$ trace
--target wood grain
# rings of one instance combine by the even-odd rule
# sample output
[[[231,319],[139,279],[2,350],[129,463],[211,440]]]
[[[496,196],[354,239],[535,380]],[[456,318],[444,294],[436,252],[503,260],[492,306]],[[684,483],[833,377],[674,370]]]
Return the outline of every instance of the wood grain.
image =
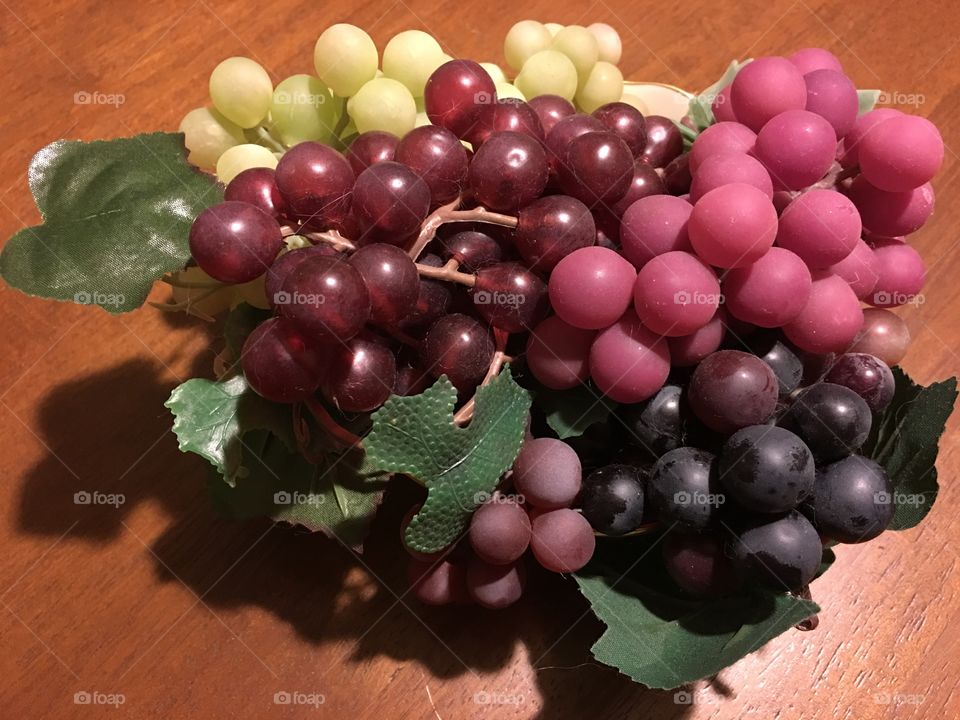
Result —
[[[217,518],[206,497],[204,461],[179,454],[162,404],[172,387],[189,376],[209,374],[218,343],[205,327],[144,310],[121,316],[26,297],[0,288],[0,368],[0,507],[0,602],[0,703],[4,717],[260,718],[264,717],[483,718],[948,718],[960,716],[957,677],[960,670],[958,555],[957,419],[952,420],[940,457],[942,496],[923,527],[839,551],[836,567],[814,590],[824,611],[816,633],[790,632],[692,692],[692,705],[677,704],[673,693],[646,691],[591,660],[587,649],[601,629],[568,583],[559,578],[536,578],[527,599],[508,612],[417,609],[406,599],[395,530],[409,488],[396,488],[379,520],[371,550],[360,562],[331,540]],[[311,70],[314,38],[331,22],[348,21],[368,28],[380,46],[399,29],[425,28],[443,41],[452,55],[502,61],[502,38],[512,22],[525,16],[567,23],[610,21],[624,36],[624,74],[698,89],[713,81],[729,60],[821,44],[837,53],[858,85],[916,96],[919,111],[938,123],[951,150],[936,186],[940,199],[936,217],[915,238],[930,267],[925,304],[901,311],[916,339],[904,366],[923,383],[960,371],[956,348],[960,340],[956,189],[960,143],[960,6],[929,0],[766,0],[660,3],[505,2],[293,2],[0,0],[0,84],[5,105],[0,163],[0,236],[38,221],[23,177],[32,153],[54,138],[101,138],[175,127],[186,111],[205,102],[207,73],[221,58],[242,53],[260,60],[276,79]],[[74,506],[72,494],[81,489],[122,493],[127,501],[115,510]],[[74,705],[77,691],[123,694],[120,709]],[[322,694],[321,707],[274,705],[276,691]],[[117,106],[75,104],[79,91],[123,95]]]

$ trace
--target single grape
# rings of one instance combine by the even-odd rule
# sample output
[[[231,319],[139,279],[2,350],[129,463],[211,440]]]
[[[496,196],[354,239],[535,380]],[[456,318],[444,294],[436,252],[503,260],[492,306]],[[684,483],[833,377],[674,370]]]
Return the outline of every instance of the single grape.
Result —
[[[452,303],[453,297],[449,283],[443,281],[426,278],[420,278],[417,300],[413,310],[408,317],[402,320],[399,327],[402,331],[418,334],[427,330],[434,322],[448,311]],[[420,263],[432,267],[441,267],[444,263],[437,255],[427,254],[420,258]]]
[[[726,334],[726,325],[724,320],[727,316],[721,307],[709,322],[700,328],[687,335],[668,338],[668,343],[672,365],[676,367],[690,367],[696,365],[706,357],[719,349]]]
[[[864,136],[881,122],[889,118],[902,116],[901,112],[892,108],[877,108],[861,115],[857,118],[852,128],[843,138],[842,152],[839,159],[843,167],[849,168],[859,165],[859,145]]]
[[[569,101],[574,99],[578,85],[578,75],[576,66],[566,55],[556,50],[548,49],[533,54],[526,60],[515,80],[515,85],[526,98],[533,98],[544,94],[557,95]]]
[[[617,402],[626,403],[640,402],[654,395],[665,384],[670,368],[669,349],[666,340],[646,328],[632,310],[627,310],[617,322],[598,334],[591,348],[590,357],[590,374],[598,388],[608,397]]]
[[[858,299],[863,300],[869,296],[877,286],[880,274],[879,263],[872,249],[862,239],[858,239],[851,253],[843,259],[827,268],[830,273],[840,276],[848,283]]]
[[[757,134],[745,125],[735,122],[719,122],[703,130],[696,138],[689,152],[691,173],[696,174],[700,164],[709,157],[716,154],[738,153],[751,155],[757,140]]]
[[[802,350],[822,355],[831,352],[840,352],[848,349],[863,325],[863,313],[859,301],[850,286],[841,278],[824,271],[815,271],[812,275],[809,298],[800,313],[782,328],[788,340]]]
[[[570,25],[562,28],[552,39],[551,48],[564,54],[572,61],[581,80],[585,80],[592,68],[599,62],[599,47],[596,37],[585,27],[578,25]]]
[[[496,96],[495,83],[479,64],[468,60],[451,60],[435,70],[427,82],[424,93],[425,108],[431,123],[449,130],[462,139],[480,119],[485,105],[494,100]]]
[[[469,184],[478,202],[489,209],[501,211],[514,211],[528,204],[542,194],[550,177],[546,156],[538,141],[525,134],[513,132],[499,132],[490,136],[474,155],[469,168]]]
[[[230,148],[246,142],[242,129],[214,108],[198,108],[186,113],[177,130],[185,135],[185,145],[189,152],[188,162],[204,170],[214,170],[220,157]]]
[[[697,367],[690,381],[688,400],[695,415],[706,425],[717,432],[729,434],[743,427],[765,423],[772,415],[776,408],[779,386],[773,370],[759,358],[744,352],[733,350],[721,350],[705,358]]]
[[[416,102],[410,90],[398,80],[387,77],[376,77],[364,84],[347,102],[347,111],[360,133],[375,131],[387,132],[401,137],[414,128],[417,114]]]
[[[830,123],[820,115],[804,110],[793,110],[779,114],[768,121],[758,133],[754,153],[767,169],[776,189],[801,190],[822,179],[833,163],[836,155],[836,135]]]
[[[871,411],[879,413],[887,407],[893,398],[895,390],[895,381],[889,366],[877,357],[864,353],[848,353],[838,357],[824,378],[828,382],[844,386],[854,391],[864,399]]]
[[[269,112],[273,90],[272,81],[264,68],[252,59],[241,57],[231,57],[220,62],[212,72],[209,81],[209,89],[211,100],[218,111],[229,120],[242,128],[251,128],[259,124]]]
[[[398,33],[389,40],[383,51],[382,68],[385,75],[401,82],[415,98],[423,95],[425,86],[432,73],[444,63],[445,55],[438,41],[427,33],[419,30],[408,30]]]
[[[595,530],[606,535],[617,536],[633,531],[643,523],[644,507],[644,489],[638,468],[627,465],[615,464],[602,467],[591,473],[584,481],[581,497],[581,505],[583,516]]]
[[[775,426],[757,425],[740,429],[726,441],[719,459],[719,476],[721,484],[738,504],[750,511],[764,513],[781,513],[794,509],[812,492],[815,472],[813,456],[806,444],[794,433]]]
[[[469,604],[471,598],[467,590],[467,571],[464,565],[445,560],[419,560],[411,557],[408,570],[408,580],[418,601],[426,605],[437,606],[452,604]]]
[[[705,194],[694,206],[688,225],[689,239],[696,254],[707,263],[721,268],[735,268],[748,266],[761,258],[771,247],[776,236],[778,223],[777,214],[768,196],[753,186],[740,183],[732,183],[715,189]]]
[[[289,319],[311,342],[326,343],[334,341],[345,341],[357,334],[370,317],[371,305],[369,293],[361,275],[350,263],[340,257],[318,256],[303,261],[287,275],[281,286],[284,303],[277,302],[277,307],[280,315]]]
[[[378,342],[362,337],[354,337],[344,343],[332,347],[330,369],[321,387],[325,397],[343,412],[352,413],[365,413],[380,407],[390,396],[396,381],[396,360],[390,349]]]
[[[792,63],[805,75],[815,71],[825,69],[837,72],[842,72],[842,66],[838,58],[832,53],[826,49],[813,47],[815,48],[805,48],[795,52],[786,58]]]
[[[350,24],[338,23],[327,28],[319,37],[314,48],[314,62],[317,76],[340,97],[349,97],[357,93],[364,84],[375,77],[378,68],[379,60],[376,46],[368,34],[360,28]]]
[[[456,136],[449,130],[436,126],[427,125],[413,129],[403,137],[396,149],[396,160],[408,166],[425,181],[431,191],[432,205],[437,206],[452,200],[461,193],[466,182],[468,167],[468,160],[466,151]]]
[[[613,225],[616,229],[620,220],[631,205],[642,198],[655,195],[662,195],[666,193],[665,181],[660,176],[657,170],[641,159],[635,161],[632,179],[626,193],[612,205],[594,206],[594,212],[601,211],[613,216]],[[615,238],[618,232],[612,232]]]
[[[693,597],[704,598],[721,597],[732,593],[738,589],[741,583],[731,560],[726,555],[723,542],[713,533],[694,533],[672,532],[665,536],[662,551],[665,567],[672,580],[685,592]]]
[[[681,446],[683,442],[685,421],[682,388],[678,385],[664,385],[653,397],[641,403],[626,405],[619,410],[619,415],[627,431],[627,442],[645,450],[654,457],[658,458],[665,453]]]
[[[813,580],[822,559],[822,543],[816,530],[806,518],[796,511],[772,520],[766,517],[756,518],[734,537],[729,548],[739,572],[747,581],[762,585],[778,592],[789,590],[797,591],[805,587]]]
[[[226,201],[207,208],[198,215],[191,227],[189,238],[191,255],[202,270],[215,279],[229,283],[244,283],[264,274],[283,246],[282,234],[276,220],[258,207],[244,202]]]
[[[894,498],[894,484],[882,467],[870,459],[857,455],[852,455],[818,470],[812,496],[804,509],[813,524],[823,536],[842,543],[858,543],[868,541],[880,535],[890,524],[896,509]]]
[[[915,189],[901,192],[886,192],[872,185],[861,175],[854,179],[847,193],[859,212],[865,229],[877,234],[890,237],[908,235],[919,229],[933,213],[935,198],[932,186],[928,183]]]
[[[548,133],[546,138],[545,147],[550,165],[553,172],[557,173],[565,161],[565,154],[571,143],[579,136],[592,132],[606,132],[607,128],[602,122],[593,116],[577,113],[560,119]]]
[[[315,392],[326,372],[326,363],[306,342],[299,332],[282,318],[270,318],[259,325],[245,340],[240,358],[244,375],[253,390],[271,402],[292,403],[305,399]]]
[[[281,294],[282,290],[282,285],[288,274],[302,262],[309,258],[322,255],[329,256],[334,256],[338,254],[333,248],[327,245],[317,245],[292,250],[281,254],[271,265],[265,275],[265,284],[264,291],[271,307],[286,303],[285,296]]]
[[[645,326],[657,334],[672,337],[687,335],[706,325],[715,314],[721,298],[719,283],[713,269],[691,253],[674,251],[659,255],[645,264],[639,272],[634,287],[634,309]]]
[[[876,246],[873,251],[878,273],[877,281],[872,292],[864,300],[877,307],[892,307],[914,302],[923,298],[919,294],[924,285],[926,277],[926,268],[923,259],[915,249],[905,244],[897,243],[890,243]]]
[[[508,30],[504,42],[504,55],[510,67],[518,71],[522,68],[525,62],[534,54],[550,47],[553,37],[543,24],[532,20],[524,20],[516,23]]]
[[[810,272],[802,259],[788,249],[773,247],[752,265],[728,271],[724,278],[723,291],[727,309],[734,317],[764,328],[780,327],[794,320],[803,310],[809,299],[812,283]]]
[[[662,116],[648,115],[645,119],[646,143],[643,152],[643,157],[652,167],[661,168],[666,166],[683,152],[683,137],[673,121]]]
[[[724,501],[717,478],[716,457],[707,451],[691,447],[680,447],[666,453],[659,458],[651,474],[648,485],[648,498],[662,521],[668,523],[678,523],[685,528],[701,530],[715,523]]]
[[[570,573],[575,572],[585,566],[594,553],[596,542],[592,527],[585,517],[572,509],[562,508],[544,512],[534,517],[532,523],[532,533],[530,546],[537,561],[548,570],[560,573]]]
[[[553,316],[544,320],[534,328],[530,335],[526,351],[527,364],[531,372],[540,383],[552,389],[567,389],[575,387],[589,377],[589,352],[596,335],[595,331],[576,328],[566,323],[559,316]]]
[[[619,100],[623,96],[624,80],[622,72],[613,64],[601,61],[595,64],[581,80],[575,95],[576,104],[586,112],[591,112],[603,106]]]
[[[519,263],[506,262],[489,265],[478,270],[471,295],[476,312],[494,326],[512,333],[528,331],[545,318],[550,309],[546,284],[530,270]]]
[[[283,155],[276,167],[275,180],[281,194],[289,205],[291,212],[303,221],[318,225],[328,225],[341,219],[349,212],[351,192],[355,179],[354,173],[348,161],[333,148],[313,142],[304,142],[292,148]]]
[[[857,451],[866,440],[871,427],[872,417],[868,405],[857,393],[847,387],[827,382],[822,382],[813,385],[801,392],[780,420],[780,425],[799,435],[806,443],[812,452],[818,464],[833,461]]]
[[[729,152],[720,152],[707,156],[700,164],[690,186],[690,199],[694,204],[709,191],[731,183],[743,183],[755,187],[771,198],[773,197],[773,185],[769,174],[763,165],[756,159],[743,153]]]
[[[615,29],[606,23],[599,22],[589,25],[587,29],[593,34],[598,44],[599,60],[615,64],[620,62],[622,51],[622,43],[619,35]]]
[[[559,169],[559,179],[561,187],[567,194],[577,198],[589,206],[615,203],[628,191],[633,174],[634,161],[628,146],[614,133],[606,131],[586,133],[575,138],[568,146]]]
[[[370,166],[358,176],[353,187],[352,209],[371,239],[398,244],[418,230],[429,212],[431,200],[430,190],[426,183],[411,169],[399,162],[389,161]]]
[[[317,78],[310,75],[300,74],[286,78],[279,83],[273,93],[269,114],[269,129],[287,147],[306,141],[332,142],[336,136],[334,132],[342,108],[339,108],[330,89]]]
[[[856,88],[852,81],[841,72],[829,69],[818,69],[804,75],[807,97],[805,109],[826,119],[832,126],[837,138],[842,138],[852,130],[857,119],[859,106]]]
[[[780,397],[786,397],[800,385],[804,374],[804,366],[797,354],[777,338],[776,334],[768,334],[758,333],[748,338],[745,344],[750,352],[756,355],[766,363],[773,371],[778,381]]]
[[[490,609],[501,609],[513,604],[522,596],[526,580],[526,570],[522,561],[507,565],[492,565],[479,560],[472,560],[467,568],[466,582],[469,595],[478,605]]]
[[[598,119],[611,131],[618,135],[627,145],[635,157],[641,157],[647,141],[645,123],[643,115],[635,108],[625,103],[617,101],[605,104],[593,111],[592,115]]]
[[[638,200],[628,207],[623,216],[620,231],[620,239],[623,254],[638,270],[654,257],[673,251],[691,251],[687,228],[693,206],[685,200],[667,195],[653,195]]]
[[[517,501],[498,497],[480,506],[473,514],[469,529],[469,538],[471,546],[482,561],[495,565],[506,565],[514,562],[522,556],[529,545],[531,533],[531,524],[527,513]]]
[[[565,442],[551,438],[535,438],[526,441],[520,451],[514,463],[512,479],[516,489],[526,502],[538,509],[550,510],[569,507],[579,494],[581,486],[581,464],[576,452]]]
[[[922,117],[903,114],[883,120],[861,138],[858,155],[862,174],[873,186],[888,192],[904,192],[920,187],[931,180],[942,164],[944,156],[944,145],[939,132],[934,124]]]
[[[267,148],[257,144],[244,143],[226,149],[217,160],[215,169],[217,178],[222,184],[228,184],[238,175],[244,171],[253,168],[276,168],[278,164],[277,157]]]
[[[599,247],[589,247],[576,250],[568,255],[556,265],[549,279],[549,297],[555,312],[566,322],[573,326],[585,329],[602,329],[610,326],[618,320],[630,305],[637,272],[626,260],[613,250]]]
[[[528,104],[537,114],[545,135],[548,135],[560,120],[576,113],[574,106],[569,100],[556,95],[540,95],[529,100]]]
[[[786,112],[805,108],[807,93],[803,75],[796,65],[785,58],[773,56],[768,56],[755,59],[740,70],[732,84],[730,94],[734,112],[739,121],[757,133],[771,118]]]
[[[266,168],[251,168],[240,173],[227,185],[224,195],[224,200],[244,202],[256,206],[274,218],[279,219],[288,212],[287,206],[276,185],[274,169]]]
[[[596,226],[588,208],[576,198],[562,195],[552,195],[535,200],[521,209],[518,214],[518,224],[514,234],[514,242],[517,249],[531,269],[548,273],[565,257],[575,250],[593,245],[596,237]]]
[[[405,252],[395,246],[379,243],[362,246],[350,256],[349,261],[360,273],[369,291],[371,303],[370,322],[388,328],[395,326],[413,310],[418,296],[419,288],[419,276],[415,264]]]
[[[898,364],[905,356],[910,344],[910,332],[904,320],[889,310],[877,308],[866,308],[863,312],[864,322],[849,352],[873,354],[891,367]]]
[[[451,236],[439,240],[448,257],[455,259],[459,264],[462,270],[466,272],[475,272],[480,268],[499,262],[503,260],[503,250],[500,244],[492,237],[485,233],[471,230],[459,232]]]
[[[477,122],[465,138],[472,145],[475,151],[492,133],[505,131],[518,132],[527,135],[543,143],[545,136],[543,127],[535,110],[528,104],[522,100],[498,98],[496,102],[488,104]]]
[[[468,392],[483,380],[494,353],[494,345],[487,328],[474,319],[465,315],[455,313],[440,317],[431,327],[424,339],[421,350],[421,360],[434,378],[445,374],[452,384],[462,392]]]
[[[484,69],[494,82],[498,84],[508,82],[508,80],[505,73],[501,67],[495,63],[489,62],[479,62],[480,66]]]
[[[397,147],[400,139],[391,133],[380,131],[371,131],[357,135],[351,143],[345,154],[355,174],[358,175],[370,166],[375,164],[394,160]]]

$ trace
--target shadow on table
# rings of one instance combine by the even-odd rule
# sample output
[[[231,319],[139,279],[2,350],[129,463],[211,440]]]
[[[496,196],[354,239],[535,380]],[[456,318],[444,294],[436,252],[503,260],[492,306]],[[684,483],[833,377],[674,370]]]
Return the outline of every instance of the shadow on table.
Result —
[[[517,605],[499,613],[474,607],[424,608],[407,593],[406,559],[397,530],[404,514],[417,498],[418,488],[393,482],[360,558],[332,539],[260,521],[240,523],[223,519],[212,509],[205,486],[209,466],[200,457],[180,454],[170,428],[171,418],[163,405],[173,385],[160,379],[156,365],[134,360],[57,388],[41,403],[37,433],[52,451],[29,472],[20,495],[18,520],[20,531],[58,537],[77,519],[69,538],[106,543],[126,532],[123,523],[139,502],[158,501],[174,520],[153,546],[158,576],[165,581],[181,581],[213,609],[254,605],[268,610],[312,643],[354,639],[353,649],[340,659],[324,655],[323,661],[335,665],[382,655],[421,663],[436,677],[451,678],[494,671],[512,663],[519,645],[536,672],[537,692],[542,698],[541,720],[593,717],[682,718],[691,707],[676,703],[673,692],[646,690],[592,660],[588,649],[603,629],[570,581],[546,572],[531,572],[527,593]],[[479,717],[487,703],[519,705],[532,701],[532,689],[521,679],[518,687],[489,686],[473,697]],[[75,504],[74,495],[82,492],[124,495],[119,507]],[[203,375],[210,362],[205,357],[194,372]]]

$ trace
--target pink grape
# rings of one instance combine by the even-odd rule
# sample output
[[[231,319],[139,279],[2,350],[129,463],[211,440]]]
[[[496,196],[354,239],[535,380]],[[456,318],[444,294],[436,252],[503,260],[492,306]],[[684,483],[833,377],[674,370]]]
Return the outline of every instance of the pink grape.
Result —
[[[408,571],[409,582],[413,588],[413,592],[418,601],[427,605],[437,606],[451,604],[464,604],[469,602],[470,598],[467,592],[467,576],[465,566],[445,560],[425,560],[411,559]]]
[[[840,157],[841,164],[846,168],[856,166],[859,162],[859,145],[863,138],[876,126],[884,120],[903,115],[900,111],[890,108],[878,108],[867,112],[857,118],[852,129],[843,137],[843,152]]]
[[[698,135],[691,148],[689,155],[690,171],[695,175],[701,162],[711,155],[731,152],[748,154],[752,152],[756,144],[757,136],[755,132],[744,125],[737,122],[719,122],[707,128]]]
[[[396,358],[389,348],[381,343],[362,337],[355,337],[343,344],[338,344],[332,348],[330,368],[321,388],[325,397],[344,413],[365,413],[380,407],[390,396],[396,381]]]
[[[721,186],[735,182],[754,186],[772,199],[774,190],[770,176],[763,164],[756,159],[743,153],[722,152],[708,156],[700,163],[690,185],[690,199],[694,204],[706,193]]]
[[[466,580],[467,588],[471,598],[480,606],[491,609],[501,609],[511,605],[521,598],[526,580],[526,569],[522,561],[507,565],[492,565],[477,559],[470,562],[467,568]]]
[[[791,251],[800,257],[812,268],[824,268],[841,261],[852,252],[860,238],[862,227],[860,216],[855,206],[847,197],[836,191],[824,189],[813,189],[802,194],[790,203],[781,215],[776,241],[778,245]]]
[[[872,249],[862,239],[858,239],[853,251],[844,259],[829,267],[827,270],[845,279],[860,300],[864,300],[873,292],[879,278],[879,265]]]
[[[796,318],[807,304],[811,289],[811,274],[802,259],[787,249],[773,247],[762,257],[750,266],[730,270],[724,278],[723,291],[727,310],[736,318],[760,327],[771,328],[780,327]]]
[[[577,571],[587,564],[595,551],[596,539],[590,523],[579,513],[570,509],[563,508],[549,511],[539,515],[533,520],[532,527],[531,549],[538,562],[548,570],[560,573],[569,573]]]
[[[326,364],[295,328],[283,318],[270,318],[259,325],[245,340],[241,354],[241,363],[244,375],[251,388],[258,394],[270,401],[282,403],[292,403],[305,399],[315,392],[326,370]]]
[[[905,244],[890,243],[879,246],[872,251],[877,262],[878,278],[872,293],[865,300],[876,307],[894,307],[915,301],[925,282],[926,270],[923,259],[915,249]]]
[[[807,92],[806,110],[819,115],[828,121],[834,129],[836,136],[841,139],[851,131],[857,119],[859,104],[856,88],[850,79],[841,72],[828,69],[819,69],[804,75]]]
[[[498,497],[477,508],[472,517],[469,530],[470,545],[483,562],[498,565],[504,565],[512,563],[520,558],[528,547],[531,533],[531,524],[527,513],[517,501]]]
[[[545,134],[547,136],[560,120],[576,113],[574,106],[566,99],[556,95],[547,94],[531,98],[528,103],[538,115]]]
[[[238,201],[225,201],[207,208],[198,215],[192,224],[189,235],[189,246],[192,257],[202,270],[212,277],[226,283],[244,283],[263,275],[268,269],[283,246],[282,233],[276,219],[256,205]]]
[[[526,356],[527,364],[531,372],[540,383],[552,389],[568,389],[578,385],[589,377],[589,352],[596,334],[595,330],[587,330],[573,327],[557,316],[551,316],[537,325],[531,333],[527,345]]]
[[[630,263],[615,251],[595,246],[579,249],[568,255],[557,264],[550,276],[548,287],[550,301],[557,315],[572,326],[584,329],[600,329],[608,327],[621,317],[630,304],[637,273]]]
[[[855,178],[848,191],[848,195],[859,211],[864,227],[876,234],[889,237],[908,235],[921,227],[934,211],[935,197],[932,186],[927,183],[915,189],[901,192],[887,192],[876,188],[862,175]]]
[[[634,309],[645,326],[657,334],[672,337],[688,335],[707,324],[716,312],[720,298],[720,286],[713,269],[691,253],[674,251],[657,256],[645,264],[638,274],[634,289]]]
[[[730,97],[731,85],[727,85],[718,92],[711,105],[714,116],[717,122],[737,122]]]
[[[863,315],[858,298],[844,279],[823,270],[813,273],[810,294],[807,303],[796,318],[782,328],[786,336],[794,345],[802,350],[821,355],[833,352],[843,352],[849,348],[863,325]]]
[[[813,47],[801,49],[797,51],[788,57],[788,60],[794,64],[804,75],[817,70],[826,69],[838,72],[842,72],[842,66],[838,58],[831,52],[822,48]]]
[[[620,238],[623,255],[638,269],[654,257],[670,251],[687,251],[692,250],[689,240],[687,229],[693,206],[685,200],[669,195],[654,195],[637,200],[626,211],[623,216],[620,229]]]
[[[923,117],[908,115],[901,115],[883,120],[864,135],[859,144],[859,164],[864,177],[875,187],[888,192],[902,192],[916,188],[931,180],[940,168],[944,157],[944,147],[942,138],[935,125]]]
[[[496,89],[493,81],[487,73],[478,63],[468,60],[451,60],[437,68],[429,78],[424,89],[424,104],[426,112],[432,124],[448,129],[462,139],[479,121],[486,105],[479,100],[485,99],[488,103],[496,97]]]
[[[888,309],[878,308],[867,308],[863,312],[864,320],[863,326],[849,352],[856,353],[865,353],[876,356],[891,367],[899,363],[905,356],[910,344],[910,331],[903,319]]]
[[[580,491],[582,480],[582,467],[577,453],[565,442],[552,438],[535,438],[525,442],[514,463],[512,479],[517,492],[523,496],[526,502],[537,508],[550,510],[568,507],[573,503]]]
[[[695,205],[689,220],[688,231],[691,244],[697,255],[708,264],[723,268],[742,267],[751,264],[763,256],[772,245],[776,236],[778,220],[776,212],[768,196],[753,186],[740,183],[732,183],[715,189],[705,194]]]
[[[726,333],[725,316],[721,308],[707,324],[688,335],[668,338],[668,342],[671,364],[676,367],[687,367],[695,365],[719,348],[722,343]]]
[[[546,156],[539,141],[527,135],[514,132],[499,132],[491,135],[477,151],[470,162],[468,180],[478,202],[489,209],[501,211],[516,211],[540,196],[545,188],[549,178],[549,170]]]
[[[774,117],[758,132],[755,154],[768,170],[777,189],[800,190],[822,179],[835,160],[837,143],[836,134],[828,121],[819,115],[805,110],[790,110]]]
[[[356,136],[346,151],[345,155],[354,172],[358,175],[371,165],[381,162],[391,161],[395,159],[395,153],[400,139],[391,133],[382,131],[369,131]]]
[[[645,327],[633,310],[627,310],[616,323],[598,334],[591,348],[590,357],[591,377],[602,392],[616,402],[627,403],[637,403],[652,396],[665,384],[670,368],[669,349],[666,340]]]
[[[782,57],[768,56],[756,59],[742,68],[738,73],[732,84],[731,97],[734,113],[740,122],[757,132],[772,118],[784,112],[794,110],[802,110],[806,102],[806,88],[802,73],[795,64]]]

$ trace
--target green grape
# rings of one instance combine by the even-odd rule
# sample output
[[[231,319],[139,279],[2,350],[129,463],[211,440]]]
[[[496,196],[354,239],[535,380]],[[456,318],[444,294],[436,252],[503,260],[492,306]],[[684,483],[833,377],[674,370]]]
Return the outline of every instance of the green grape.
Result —
[[[389,78],[375,78],[364,85],[348,102],[348,112],[360,133],[376,130],[389,132],[401,138],[414,127],[417,113],[415,100],[406,86],[397,80]]]
[[[266,116],[269,110],[273,92],[273,85],[265,69],[252,59],[241,57],[231,57],[221,62],[212,72],[209,81],[209,93],[214,106],[228,119],[243,128],[251,128],[259,124]]]
[[[424,126],[432,124],[426,112],[419,112],[416,114],[414,126],[415,128]]]
[[[550,47],[552,36],[545,26],[537,21],[529,20],[523,20],[513,25],[507,33],[504,43],[504,52],[508,65],[515,70],[520,70],[531,56]]]
[[[585,113],[591,113],[602,105],[619,100],[623,95],[623,77],[621,71],[614,65],[607,62],[601,61],[596,63],[576,93],[576,103]]]
[[[383,53],[383,71],[386,76],[402,83],[414,97],[422,96],[426,82],[435,69],[446,61],[447,57],[436,39],[421,30],[409,30],[395,35],[387,44]]]
[[[619,101],[632,106],[639,111],[645,116],[652,114],[647,105],[639,96],[630,91],[630,86],[625,86]]]
[[[553,50],[543,50],[530,57],[524,64],[514,83],[523,95],[528,99],[546,94],[556,94],[570,101],[574,99],[578,84],[577,70],[572,61],[563,53]]]
[[[512,98],[524,101],[527,99],[522,92],[514,85],[506,82],[496,82],[495,86],[498,100]]]
[[[545,27],[547,28],[551,35],[551,37],[555,37],[564,27],[562,24],[556,23],[545,23]]]
[[[244,170],[256,167],[276,168],[278,161],[273,152],[263,146],[249,143],[237,145],[225,151],[217,161],[216,170],[217,178],[225,184],[229,183],[234,177]]]
[[[338,106],[343,102],[335,100],[331,91],[318,78],[304,74],[291,76],[279,83],[274,92],[270,113],[271,129],[279,138],[283,144],[289,147],[308,140],[330,143],[334,136],[334,131],[339,113]]]
[[[377,48],[370,36],[362,29],[353,25],[341,23],[327,28],[318,38],[314,51],[314,64],[318,76],[337,96],[348,97],[356,93],[362,85],[376,76],[379,61]]]
[[[592,23],[587,29],[594,35],[598,43],[599,53],[599,60],[615,64],[619,63],[622,55],[622,43],[618,32],[607,23]]]
[[[480,65],[488,74],[495,83],[503,83],[507,82],[506,76],[502,69],[497,64],[488,62],[481,62]]]
[[[198,108],[189,112],[180,123],[179,129],[185,136],[185,144],[189,152],[188,161],[201,169],[213,170],[220,156],[228,149],[245,141],[242,129],[230,121],[214,108]]]
[[[577,25],[572,25],[564,28],[553,38],[551,49],[559,51],[566,55],[573,63],[580,79],[585,79],[599,59],[599,46],[596,38],[587,28]]]

